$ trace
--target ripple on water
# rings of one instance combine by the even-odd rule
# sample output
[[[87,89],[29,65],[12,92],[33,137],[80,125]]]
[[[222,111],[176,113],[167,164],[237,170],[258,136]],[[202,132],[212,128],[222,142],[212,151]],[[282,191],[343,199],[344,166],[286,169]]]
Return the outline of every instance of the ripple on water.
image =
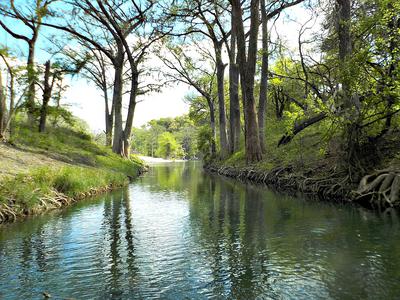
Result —
[[[206,175],[193,165],[177,164],[152,168],[150,173],[131,185],[129,189],[115,192],[99,200],[80,204],[61,213],[34,219],[0,229],[0,299],[42,299],[42,292],[47,291],[56,298],[97,299],[318,299],[368,298],[375,299],[396,299],[400,294],[400,259],[396,251],[400,244],[400,234],[384,221],[365,212],[319,203],[309,203],[236,182]]]

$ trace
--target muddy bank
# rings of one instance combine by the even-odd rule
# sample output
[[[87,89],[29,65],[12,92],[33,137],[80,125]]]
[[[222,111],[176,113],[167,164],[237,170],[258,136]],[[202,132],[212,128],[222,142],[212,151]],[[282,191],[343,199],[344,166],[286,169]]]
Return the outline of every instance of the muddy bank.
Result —
[[[342,203],[352,203],[373,209],[383,209],[395,207],[400,207],[399,190],[398,178],[400,178],[396,170],[384,170],[369,174],[363,177],[360,183],[352,183],[347,175],[343,172],[336,171],[333,169],[326,169],[322,170],[317,167],[313,169],[299,171],[290,166],[282,167],[277,167],[270,170],[257,169],[257,167],[240,167],[222,166],[215,163],[208,163],[203,166],[207,171],[224,176],[241,180],[245,180],[260,184],[264,184],[279,191],[292,194],[300,193],[313,198],[317,198],[321,200]],[[391,183],[388,179],[392,179]]]

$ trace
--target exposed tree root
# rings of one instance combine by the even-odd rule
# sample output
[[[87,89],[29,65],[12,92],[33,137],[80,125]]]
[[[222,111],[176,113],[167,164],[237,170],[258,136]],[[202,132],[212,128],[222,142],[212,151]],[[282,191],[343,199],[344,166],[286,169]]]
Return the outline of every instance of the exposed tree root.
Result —
[[[387,170],[381,170],[369,175],[365,176],[361,181],[358,189],[356,194],[357,194],[356,200],[361,203],[368,201],[371,205],[381,207],[379,208],[387,207],[391,207],[400,206],[400,171],[385,169]]]
[[[314,174],[313,170],[304,170],[299,174],[295,172],[291,166],[277,167],[269,171],[261,170],[256,170],[251,167],[242,168],[240,169],[232,167],[220,167],[209,165],[205,166],[205,168],[210,171],[222,175],[243,180],[249,180],[253,182],[264,184],[277,189],[292,192],[296,192],[298,191],[308,195],[315,196],[326,199],[328,198],[334,201],[347,201],[351,199],[350,194],[351,189],[348,184],[349,178],[342,172],[337,172],[335,167],[328,171],[329,176],[313,177],[306,176],[305,174]]]

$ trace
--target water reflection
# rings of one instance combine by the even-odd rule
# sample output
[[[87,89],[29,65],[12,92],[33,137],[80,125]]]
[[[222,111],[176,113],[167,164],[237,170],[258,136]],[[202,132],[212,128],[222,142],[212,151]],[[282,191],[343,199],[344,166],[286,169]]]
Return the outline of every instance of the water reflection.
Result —
[[[336,206],[279,195],[256,186],[244,184],[203,173],[200,164],[171,164],[151,168],[150,172],[126,189],[115,192],[102,198],[83,202],[67,210],[16,224],[0,227],[0,299],[42,299],[41,293],[46,290],[57,299],[67,298],[84,299],[203,299],[207,298],[226,299],[297,299],[344,298],[395,299],[400,296],[400,239],[398,215],[394,211],[381,216],[356,208]]]

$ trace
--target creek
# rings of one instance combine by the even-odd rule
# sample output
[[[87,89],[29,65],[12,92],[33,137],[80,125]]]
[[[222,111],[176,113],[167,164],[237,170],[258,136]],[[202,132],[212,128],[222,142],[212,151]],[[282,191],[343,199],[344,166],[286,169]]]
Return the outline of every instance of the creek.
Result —
[[[83,201],[69,208],[15,223],[0,225],[0,299],[43,299],[43,292],[49,293],[53,299],[298,299],[400,299],[400,225],[398,213],[379,214],[349,205],[331,204],[277,193],[266,188],[205,173],[200,162],[186,163],[167,163],[152,166],[149,171],[126,188],[94,199]]]

